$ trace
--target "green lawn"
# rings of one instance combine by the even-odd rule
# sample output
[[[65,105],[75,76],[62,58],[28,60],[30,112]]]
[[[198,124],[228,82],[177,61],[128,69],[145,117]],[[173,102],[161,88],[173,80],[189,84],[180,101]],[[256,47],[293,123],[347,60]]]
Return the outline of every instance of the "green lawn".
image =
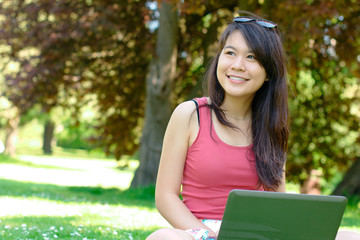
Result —
[[[153,201],[154,187],[132,190],[127,190],[137,164],[137,161],[129,161],[129,167],[123,170],[118,169],[116,161],[92,155],[79,151],[64,151],[57,148],[54,156],[43,156],[38,149],[22,149],[19,156],[15,159],[0,155],[0,239],[145,239],[147,235],[158,228],[169,226],[157,212]],[[360,232],[360,210],[358,201],[352,201],[347,208],[341,225],[341,229],[351,229]],[[295,189],[293,185],[289,189]]]
[[[86,154],[77,154],[73,156],[66,154],[57,153],[54,157],[36,155],[21,155],[15,159],[0,155],[0,239],[143,239],[157,228],[169,226],[157,212],[153,202],[154,187],[131,190],[127,190],[134,170],[137,165],[136,161],[130,161],[130,167],[125,170],[118,170],[116,161],[107,159],[85,158]]]

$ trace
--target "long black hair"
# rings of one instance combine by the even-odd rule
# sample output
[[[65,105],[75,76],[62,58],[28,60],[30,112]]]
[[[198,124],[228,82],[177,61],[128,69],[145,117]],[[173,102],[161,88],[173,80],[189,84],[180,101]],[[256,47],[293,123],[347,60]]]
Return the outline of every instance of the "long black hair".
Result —
[[[216,72],[219,58],[222,50],[230,34],[236,31],[240,31],[244,37],[248,46],[255,55],[260,64],[265,70],[268,81],[266,81],[256,93],[252,103],[252,117],[251,124],[253,144],[253,149],[255,156],[256,168],[259,178],[259,183],[263,186],[265,190],[276,190],[280,184],[283,174],[283,168],[286,160],[286,156],[289,132],[288,97],[287,89],[286,62],[285,52],[282,43],[280,33],[277,28],[267,29],[254,21],[245,23],[237,23],[233,22],[229,24],[221,36],[218,51],[211,64],[207,72],[206,78],[207,82],[207,93],[211,100],[209,107],[213,110],[218,120],[225,125],[234,128],[234,126],[227,120],[223,110],[220,107],[224,101],[225,93],[217,78]],[[252,13],[251,17],[256,18],[260,18]]]

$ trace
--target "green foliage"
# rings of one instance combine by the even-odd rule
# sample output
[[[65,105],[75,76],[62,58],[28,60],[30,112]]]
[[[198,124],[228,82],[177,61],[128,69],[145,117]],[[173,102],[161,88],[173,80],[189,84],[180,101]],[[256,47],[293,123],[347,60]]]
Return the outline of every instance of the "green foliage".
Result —
[[[299,174],[290,174],[289,179],[302,182],[306,179],[311,169],[316,169],[321,171],[324,175],[325,179],[330,179],[339,170],[347,168],[353,159],[360,154],[359,149],[359,133],[357,115],[349,111],[356,103],[358,96],[352,94],[345,96],[346,89],[357,88],[357,82],[356,77],[349,80],[340,68],[340,73],[326,76],[315,70],[309,71],[300,71],[293,90],[295,96],[290,99],[290,105],[292,121],[292,130],[290,142],[290,152],[287,167],[289,172]]]
[[[280,26],[286,30],[286,43],[290,63],[289,68],[291,93],[290,102],[292,125],[289,154],[287,169],[289,179],[302,183],[309,175],[311,169],[319,169],[327,182],[338,172],[342,172],[349,167],[359,154],[359,122],[360,112],[358,107],[360,96],[358,90],[360,74],[358,60],[360,27],[354,23],[359,20],[359,6],[353,2],[335,1],[330,2],[308,1],[308,5],[292,5],[288,2],[283,2],[279,8],[274,12],[280,22]],[[284,6],[291,14],[284,15],[281,10]]]
[[[95,130],[92,125],[92,124],[86,121],[81,122],[81,124],[75,125],[72,123],[71,119],[66,120],[68,121],[63,122],[63,129],[60,133],[56,134],[56,142],[57,146],[65,148],[78,149],[88,150],[89,151],[95,148],[94,144],[90,143],[89,139],[96,134]]]
[[[0,36],[0,47],[6,47],[1,53],[2,58],[7,59],[6,70],[13,66],[12,71],[5,71],[5,79],[6,87],[4,95],[19,109],[20,113],[26,113],[35,103],[40,103],[45,111],[49,111],[52,107],[59,105],[68,108],[75,117],[83,105],[89,101],[89,95],[95,96],[98,104],[97,108],[100,113],[98,117],[97,134],[93,141],[103,146],[107,153],[112,153],[118,158],[123,154],[132,154],[138,145],[143,115],[145,86],[144,82],[148,63],[151,57],[154,42],[151,34],[146,25],[146,20],[152,12],[144,6],[146,1],[74,1],[67,0],[55,1],[36,0],[34,1],[10,1],[0,2],[1,31]]]

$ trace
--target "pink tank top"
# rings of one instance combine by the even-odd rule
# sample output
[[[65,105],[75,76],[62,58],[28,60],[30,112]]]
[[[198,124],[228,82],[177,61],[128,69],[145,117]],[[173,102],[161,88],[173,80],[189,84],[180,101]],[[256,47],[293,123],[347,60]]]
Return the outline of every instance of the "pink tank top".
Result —
[[[196,139],[193,144],[189,147],[184,168],[182,184],[182,192],[183,202],[198,219],[214,219],[221,220],[223,215],[228,195],[231,190],[235,189],[258,190],[264,190],[258,187],[258,176],[256,170],[254,155],[252,149],[252,145],[243,147],[238,147],[226,144],[217,135],[211,121],[211,113],[209,108],[205,106],[200,108],[200,106],[207,104],[207,97],[197,99],[199,107],[200,128]]]

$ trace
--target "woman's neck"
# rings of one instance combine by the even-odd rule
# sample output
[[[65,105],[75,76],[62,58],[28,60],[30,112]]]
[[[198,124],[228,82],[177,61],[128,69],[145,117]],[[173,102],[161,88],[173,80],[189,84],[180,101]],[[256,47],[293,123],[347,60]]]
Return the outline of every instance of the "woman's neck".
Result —
[[[221,104],[221,108],[224,112],[227,118],[239,121],[251,119],[252,113],[252,108],[251,106],[252,100],[240,98],[234,98],[226,96],[222,105]]]

